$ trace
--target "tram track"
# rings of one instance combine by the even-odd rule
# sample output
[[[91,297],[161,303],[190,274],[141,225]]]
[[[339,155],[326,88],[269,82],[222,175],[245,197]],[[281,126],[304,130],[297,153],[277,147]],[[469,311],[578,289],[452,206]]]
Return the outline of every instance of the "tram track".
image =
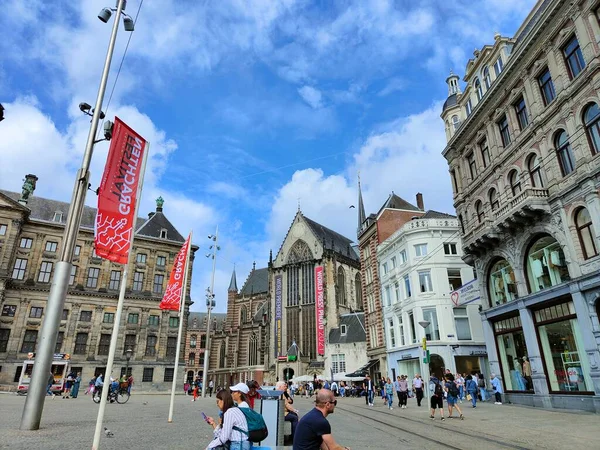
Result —
[[[467,432],[450,425],[452,421],[460,419],[446,419],[445,424],[437,419],[433,422],[426,420],[421,420],[403,416],[399,416],[378,408],[370,407],[354,406],[351,408],[346,408],[338,403],[335,409],[351,414],[355,414],[360,410],[369,412],[368,415],[359,414],[360,417],[396,430],[415,435],[420,439],[437,444],[449,449],[463,450],[465,447],[457,447],[449,443],[448,440],[442,440],[419,433],[415,434],[414,428],[403,427],[396,423],[372,417],[372,413],[376,413],[383,417],[387,417],[413,423],[420,426],[434,426],[440,430],[449,431],[456,434],[464,436],[469,439],[469,447],[474,447],[485,448],[483,442],[479,446],[475,444],[482,441],[488,444],[493,444],[505,448],[521,450],[529,450],[532,448],[515,443],[505,442],[500,440],[495,436],[487,435],[478,430]]]

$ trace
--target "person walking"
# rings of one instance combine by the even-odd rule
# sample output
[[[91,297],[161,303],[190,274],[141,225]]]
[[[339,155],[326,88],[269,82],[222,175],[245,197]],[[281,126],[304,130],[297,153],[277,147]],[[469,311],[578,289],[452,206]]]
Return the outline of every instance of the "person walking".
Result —
[[[75,377],[75,375],[72,371],[68,373],[66,382],[62,393],[62,397],[63,399],[68,398],[66,399],[70,398],[71,393],[70,393]]]
[[[331,426],[327,420],[327,416],[334,413],[337,402],[332,392],[323,388],[318,393],[316,397],[315,407],[305,415],[298,424],[295,438],[293,446],[293,450],[319,450],[323,448],[330,450],[350,450],[350,447],[345,447],[337,443],[334,438],[331,431]]]
[[[374,395],[374,391],[375,387],[369,375],[366,375],[366,377],[363,383],[363,389],[365,393],[365,399],[367,406],[373,407]]]
[[[484,375],[480,372],[479,374],[478,372],[478,381],[477,379],[480,397],[482,402],[485,402],[487,399],[487,393],[485,379]]]
[[[99,397],[100,396],[102,395],[103,385],[104,385],[103,378],[103,374],[99,374],[96,378],[95,385],[94,383],[95,392],[98,392]]]
[[[402,406],[401,399],[401,394],[400,385],[401,377],[399,376],[397,376],[397,378],[395,382],[394,383],[394,387],[396,391],[398,399],[398,407],[400,407]]]
[[[196,401],[199,395],[199,377],[197,376],[193,383],[193,391],[192,389],[193,399],[190,401],[194,402]]]
[[[406,376],[402,375],[400,378],[399,386],[400,390],[400,405],[401,409],[407,409],[407,403],[408,399],[409,387],[408,381]]]
[[[384,386],[387,401],[388,407],[391,411],[393,408],[393,399],[394,385],[389,377],[388,377],[385,385]]]
[[[247,440],[248,432],[248,426],[246,418],[242,411],[234,406],[234,401],[228,390],[224,389],[218,392],[216,396],[217,400],[217,406],[223,414],[222,418],[217,422],[211,417],[206,417],[206,422],[212,426],[214,431],[213,439],[205,449],[221,448],[229,443],[229,450],[251,450],[252,444]]]
[[[53,373],[50,370],[49,375],[47,387],[47,392],[46,390],[47,395],[53,397],[51,398],[55,398],[55,394],[52,391],[52,387],[55,381]]]
[[[131,395],[131,390],[134,383],[134,379],[132,375],[131,373],[127,379],[127,385],[128,383],[127,389],[128,395]]]
[[[420,407],[421,406],[421,402],[423,398],[423,381],[420,375],[421,374],[416,374],[412,384],[413,384],[413,389],[414,389],[417,401],[417,405]]]
[[[455,379],[455,383],[458,387],[459,391],[458,399],[460,403],[462,403],[464,398],[465,398],[465,393],[464,386],[465,380],[461,374],[460,373],[456,373]]]
[[[445,390],[447,394],[448,412],[448,417],[453,419],[453,409],[456,408],[460,415],[460,419],[464,420],[463,413],[458,405],[458,401],[459,391],[457,386],[451,374],[446,374],[445,379]]]
[[[82,373],[78,372],[74,380],[73,385],[71,389],[71,394],[72,398],[77,398],[81,382],[81,374]]]
[[[472,403],[473,408],[476,408],[477,398],[478,386],[476,381],[474,380],[472,375],[467,375],[466,380],[465,387],[467,394],[467,400],[469,400],[469,396]]]
[[[209,391],[209,396],[212,397],[212,395],[214,387],[214,383],[212,379],[211,379],[209,383],[209,387],[208,385]]]
[[[495,374],[491,373],[491,384],[494,392],[495,398],[495,404],[498,405],[502,405],[502,397],[501,395],[503,392],[501,381],[497,378]]]
[[[435,410],[438,409],[440,413],[440,420],[445,421],[443,409],[444,390],[439,380],[435,376],[431,376],[430,381],[431,386],[432,384],[430,403],[430,417],[433,421],[435,418]]]

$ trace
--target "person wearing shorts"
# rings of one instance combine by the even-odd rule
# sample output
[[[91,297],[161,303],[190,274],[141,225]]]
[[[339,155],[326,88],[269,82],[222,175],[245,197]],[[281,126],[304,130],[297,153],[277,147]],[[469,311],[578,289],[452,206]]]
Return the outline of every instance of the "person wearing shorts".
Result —
[[[445,390],[447,394],[448,412],[448,417],[452,419],[453,409],[456,408],[460,415],[460,419],[464,421],[464,417],[460,408],[458,405],[458,394],[454,391],[458,391],[458,387],[456,386],[452,376],[446,375]]]
[[[431,377],[430,381],[430,385],[433,385],[432,394],[430,400],[430,407],[431,409],[430,414],[430,418],[433,420],[435,417],[435,410],[438,409],[440,414],[440,420],[445,421],[443,409],[444,407],[443,403],[444,395],[444,390],[439,381],[436,377]]]

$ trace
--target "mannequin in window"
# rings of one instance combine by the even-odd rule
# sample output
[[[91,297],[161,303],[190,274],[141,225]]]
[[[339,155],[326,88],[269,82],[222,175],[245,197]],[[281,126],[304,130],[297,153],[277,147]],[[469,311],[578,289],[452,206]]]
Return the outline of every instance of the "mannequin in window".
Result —
[[[529,361],[527,356],[523,356],[522,360],[523,360],[522,368],[523,370],[523,375],[527,383],[526,388],[527,390],[531,390],[533,389],[533,385],[531,375],[531,365]]]

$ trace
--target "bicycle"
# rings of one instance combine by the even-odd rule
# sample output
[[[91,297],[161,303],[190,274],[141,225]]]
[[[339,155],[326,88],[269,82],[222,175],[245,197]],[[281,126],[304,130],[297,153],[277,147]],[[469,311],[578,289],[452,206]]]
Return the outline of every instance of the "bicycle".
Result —
[[[127,388],[120,387],[115,390],[111,389],[109,390],[108,399],[110,403],[116,402],[120,404],[126,404],[130,397],[130,393],[129,393]],[[96,388],[93,394],[92,398],[95,403],[100,403],[103,390],[102,388]]]

